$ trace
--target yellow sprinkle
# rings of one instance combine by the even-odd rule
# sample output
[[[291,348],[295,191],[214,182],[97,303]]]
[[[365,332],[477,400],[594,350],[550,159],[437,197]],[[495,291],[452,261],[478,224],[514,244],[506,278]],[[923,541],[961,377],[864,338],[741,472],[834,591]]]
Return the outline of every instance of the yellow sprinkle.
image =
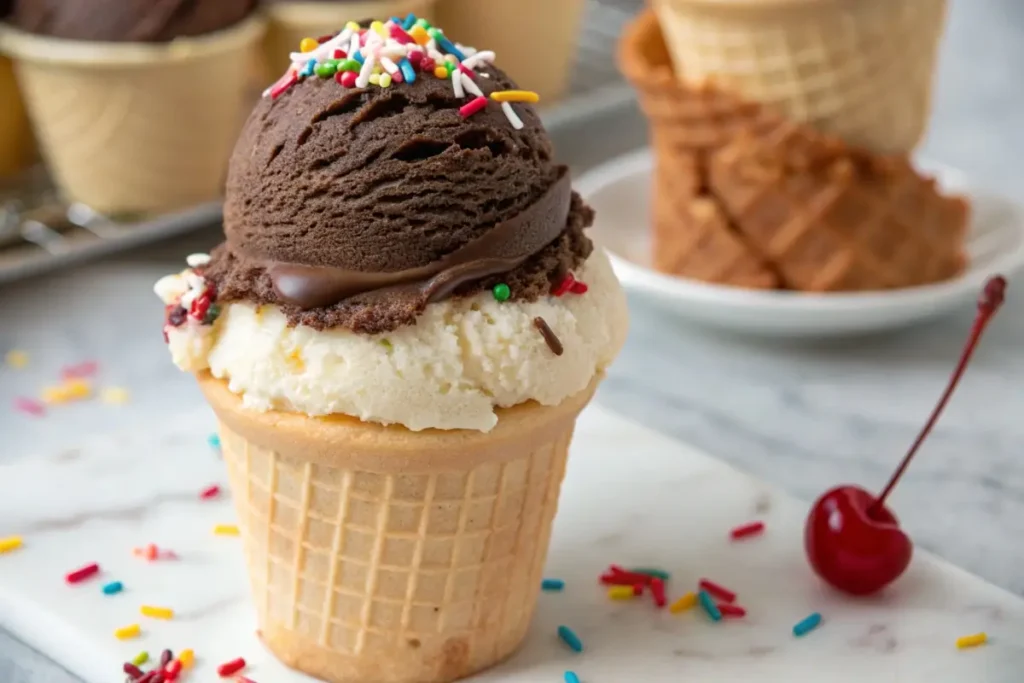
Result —
[[[240,531],[238,525],[230,525],[222,524],[214,527],[214,534],[219,535],[227,535],[236,536],[240,535]]]
[[[6,538],[0,538],[0,554],[10,552],[19,548],[22,546],[23,541],[21,536],[14,536]]]
[[[670,605],[669,611],[674,614],[688,610],[694,607],[697,603],[697,597],[696,593],[690,592],[682,596]]]
[[[380,87],[385,88],[389,87],[392,83],[392,76],[386,73],[380,76],[379,83]]]
[[[140,626],[137,623],[114,630],[114,634],[117,639],[122,640],[132,639],[138,637],[141,632]]]
[[[494,101],[501,102],[518,102],[535,103],[539,102],[540,98],[537,92],[517,90],[510,90],[506,91],[500,91],[491,93],[491,97]]]
[[[437,65],[434,70],[434,74],[437,78],[442,79],[446,79],[448,76],[448,70],[445,66]]]
[[[418,45],[424,46],[430,41],[430,36],[422,26],[415,25],[408,33]]]
[[[371,23],[370,28],[381,36],[387,38],[388,36],[385,32],[384,24],[378,20]]]
[[[300,43],[300,51],[303,53],[311,52],[317,48],[319,44],[317,40],[312,38],[307,38],[302,39]]]
[[[375,85],[379,85],[380,81],[380,75],[378,74],[371,74],[369,77],[369,83]]]
[[[987,634],[983,632],[975,634],[964,636],[957,639],[956,643],[957,649],[962,649],[979,646],[987,642]]]
[[[142,606],[140,609],[141,614],[148,617],[167,620],[173,619],[174,611],[171,609],[162,607],[146,606]]]
[[[635,595],[634,588],[631,586],[613,586],[608,589],[608,598],[615,600],[627,600],[632,599]]]
[[[131,660],[134,665],[140,666],[146,663],[149,659],[149,654],[145,651],[141,651],[136,657]]]
[[[103,388],[100,394],[100,398],[104,403],[116,405],[121,405],[128,402],[130,395],[127,389],[112,386]]]
[[[350,21],[345,24],[345,29],[356,32],[361,29],[360,25],[356,22]]]
[[[5,354],[5,361],[7,365],[15,369],[21,369],[27,366],[29,362],[29,356],[26,352],[19,350],[11,350]]]
[[[181,663],[183,668],[189,668],[193,665],[195,657],[192,649],[185,649],[178,654],[178,659]]]

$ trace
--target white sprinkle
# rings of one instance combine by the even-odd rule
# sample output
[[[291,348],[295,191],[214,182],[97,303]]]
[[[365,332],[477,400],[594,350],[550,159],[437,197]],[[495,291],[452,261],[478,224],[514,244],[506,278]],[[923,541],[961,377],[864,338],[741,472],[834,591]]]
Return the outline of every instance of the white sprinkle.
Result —
[[[481,90],[469,75],[460,70],[456,73],[460,75],[462,83],[466,91],[467,91],[477,97],[485,96]]]
[[[195,253],[186,257],[186,261],[189,267],[196,268],[208,264],[210,260],[210,255],[203,253]]]
[[[471,56],[469,56],[462,62],[466,67],[471,69],[483,62],[494,62],[496,54],[492,51],[480,51]]]
[[[480,77],[489,79],[492,77],[487,73],[486,73],[480,72],[482,73],[478,73],[478,74]]]
[[[434,48],[428,48],[428,56],[438,65],[443,65],[447,63],[445,57],[441,52]]]
[[[461,99],[465,97],[465,92],[463,86],[463,82],[460,76],[464,76],[461,71],[453,71],[453,77],[450,79],[453,86],[454,94],[456,98]]]
[[[179,275],[168,275],[159,279],[154,286],[154,292],[166,306],[172,304],[188,291],[188,286],[184,279]]]
[[[348,52],[348,58],[354,59],[355,54],[360,50],[360,38],[358,34],[353,34],[351,37],[351,41],[350,46]]]
[[[460,43],[455,43],[456,48],[460,50],[466,58],[472,56],[478,52],[475,48],[469,46],[465,46]]]
[[[509,102],[502,102],[501,107],[507,118],[515,130],[520,130],[525,126],[519,116],[518,116]]]
[[[425,46],[424,46],[426,50],[431,51],[431,50],[436,51],[438,46],[436,41],[434,38],[430,38]]]
[[[204,278],[191,270],[186,270],[183,274],[186,282],[191,290],[201,291],[205,289],[205,278]]]
[[[376,57],[372,52],[366,56],[359,75],[355,83],[356,87],[363,88],[368,88],[370,76],[376,63]]]
[[[389,74],[393,75],[399,71],[399,68],[389,57],[381,55],[380,60],[380,64]]]

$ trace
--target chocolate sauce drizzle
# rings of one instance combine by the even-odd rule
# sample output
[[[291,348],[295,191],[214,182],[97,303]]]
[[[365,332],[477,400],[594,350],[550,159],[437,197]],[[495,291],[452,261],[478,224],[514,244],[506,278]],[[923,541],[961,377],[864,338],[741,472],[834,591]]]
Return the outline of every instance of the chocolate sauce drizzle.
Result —
[[[351,297],[369,292],[397,288],[416,288],[426,296],[428,303],[448,298],[460,285],[489,276],[511,271],[555,240],[565,228],[571,204],[571,183],[567,170],[562,175],[538,201],[512,218],[496,225],[478,238],[435,262],[414,268],[390,272],[364,272],[332,267],[276,262],[267,263],[267,270],[277,295],[285,302],[305,310],[331,306]]]

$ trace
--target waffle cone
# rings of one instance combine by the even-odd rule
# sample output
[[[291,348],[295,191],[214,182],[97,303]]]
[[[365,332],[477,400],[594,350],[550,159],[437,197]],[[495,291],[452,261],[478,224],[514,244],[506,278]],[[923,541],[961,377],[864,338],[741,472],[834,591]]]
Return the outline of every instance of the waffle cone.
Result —
[[[753,102],[768,104],[794,121],[804,122],[853,144],[878,152],[909,153],[923,137],[930,112],[933,79],[946,12],[947,0],[857,0],[853,2],[806,0],[653,0],[680,78],[690,85],[711,83]]]
[[[537,92],[541,97],[541,103],[557,100],[565,94],[574,62],[586,0],[440,0],[437,9],[438,25],[461,43],[482,50],[493,50],[497,56],[496,63],[523,88]]]
[[[332,683],[446,683],[487,668],[513,654],[525,637],[538,595],[549,537],[576,417],[590,399],[598,381],[556,407],[527,404],[500,410],[498,425],[489,433],[461,430],[412,432],[400,426],[382,426],[344,417],[316,418],[280,412],[260,413],[244,410],[238,397],[207,373],[199,377],[200,386],[219,419],[222,446],[239,517],[262,636],[273,653],[287,665]]]
[[[301,40],[336,33],[349,21],[361,21],[367,19],[385,20],[393,16],[405,17],[410,12],[429,19],[436,0],[357,0],[333,2],[272,2],[264,5],[269,22],[265,42],[265,63],[274,76],[283,72],[290,64],[289,53],[298,51]]]
[[[15,79],[11,63],[6,58],[0,57],[0,177],[13,174],[23,169],[32,161],[35,149],[29,123]]]
[[[46,160],[60,190],[70,200],[79,201],[107,214],[161,212],[185,207],[220,197],[228,159],[244,116],[248,57],[262,32],[262,20],[252,18],[225,31],[197,38],[181,39],[165,45],[135,44],[103,44],[58,40],[5,28],[2,44],[11,56]]]

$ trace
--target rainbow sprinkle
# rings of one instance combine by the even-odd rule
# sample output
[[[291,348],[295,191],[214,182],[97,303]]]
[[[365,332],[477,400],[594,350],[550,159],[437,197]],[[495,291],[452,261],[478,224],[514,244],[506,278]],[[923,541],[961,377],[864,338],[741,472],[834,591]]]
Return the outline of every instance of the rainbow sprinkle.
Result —
[[[30,360],[29,355],[27,352],[20,350],[14,349],[9,351],[5,355],[5,361],[8,366],[14,369],[22,369],[26,367]]]
[[[974,634],[963,636],[956,640],[956,647],[959,649],[964,649],[978,646],[987,643],[987,634],[983,632]]]
[[[240,528],[236,525],[221,524],[215,526],[213,531],[215,535],[219,535],[236,536],[240,535]]]
[[[819,626],[822,620],[822,617],[820,613],[815,612],[799,622],[793,627],[793,635],[797,637],[801,637]]]
[[[126,640],[135,638],[139,636],[141,632],[141,627],[137,624],[133,624],[114,630],[114,636],[120,640]]]
[[[104,585],[102,588],[102,592],[106,595],[114,595],[119,593],[123,591],[123,583],[119,581],[114,581]]]
[[[0,538],[0,554],[11,552],[21,547],[23,543],[23,540],[21,536],[11,536],[13,537]]]
[[[718,607],[709,593],[705,590],[700,590],[698,593],[698,600],[700,605],[711,620],[717,622],[722,619],[722,615]]]
[[[557,630],[559,638],[573,651],[579,653],[583,651],[583,643],[577,634],[570,628],[564,625],[560,625]]]
[[[580,678],[575,672],[571,671],[566,671],[564,674],[564,683],[580,683]]]
[[[562,591],[565,585],[564,581],[560,579],[543,579],[541,588],[545,591],[553,592]]]

